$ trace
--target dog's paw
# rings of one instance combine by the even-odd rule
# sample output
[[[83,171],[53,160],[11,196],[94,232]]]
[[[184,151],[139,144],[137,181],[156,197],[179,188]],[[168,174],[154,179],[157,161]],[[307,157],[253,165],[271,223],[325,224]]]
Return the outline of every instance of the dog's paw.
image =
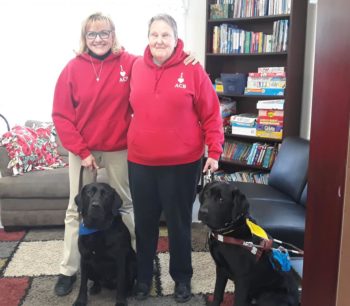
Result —
[[[96,283],[96,281],[91,288],[89,290],[90,295],[96,295],[101,292],[101,285]]]
[[[221,302],[219,301],[213,300],[210,305],[211,306],[220,306]]]

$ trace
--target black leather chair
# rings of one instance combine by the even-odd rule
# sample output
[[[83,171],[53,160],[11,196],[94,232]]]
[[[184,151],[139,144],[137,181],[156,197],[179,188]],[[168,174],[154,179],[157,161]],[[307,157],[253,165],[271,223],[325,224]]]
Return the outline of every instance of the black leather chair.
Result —
[[[250,211],[251,215],[272,237],[294,245],[302,249],[304,244],[305,217],[307,190],[307,180],[309,153],[309,141],[298,137],[287,137],[283,141],[269,176],[268,185],[240,182],[233,183],[246,195],[250,204]]]

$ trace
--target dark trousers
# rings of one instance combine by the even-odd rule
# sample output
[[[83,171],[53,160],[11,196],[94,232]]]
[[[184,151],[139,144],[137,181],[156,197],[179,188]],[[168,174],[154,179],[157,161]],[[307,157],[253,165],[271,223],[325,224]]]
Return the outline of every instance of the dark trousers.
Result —
[[[159,233],[159,225],[161,212],[163,211],[165,216],[168,230],[170,261],[170,274],[174,281],[179,282],[183,282],[190,281],[193,273],[191,258],[191,235],[192,209],[196,194],[196,190],[199,178],[201,167],[201,160],[189,164],[170,166],[146,166],[130,162],[128,162],[129,170],[129,180],[134,209],[135,221],[136,244],[138,268],[138,281],[150,283],[152,279],[153,271],[153,261],[155,257],[157,248]]]

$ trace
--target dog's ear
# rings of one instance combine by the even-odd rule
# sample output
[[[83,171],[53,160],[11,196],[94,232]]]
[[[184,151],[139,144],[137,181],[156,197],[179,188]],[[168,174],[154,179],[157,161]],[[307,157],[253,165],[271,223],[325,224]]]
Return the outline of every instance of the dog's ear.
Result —
[[[78,212],[81,213],[82,211],[82,201],[83,203],[82,196],[83,192],[84,188],[84,186],[81,191],[76,196],[74,200],[76,205],[77,205],[78,209]]]
[[[112,213],[114,215],[118,215],[120,214],[119,209],[121,208],[122,204],[123,203],[121,198],[118,193],[114,190],[113,195]]]
[[[242,193],[240,191],[237,187],[234,187],[232,191],[233,203],[232,214],[232,218],[234,221],[238,217],[242,215],[247,215],[249,211],[249,203],[245,195]]]

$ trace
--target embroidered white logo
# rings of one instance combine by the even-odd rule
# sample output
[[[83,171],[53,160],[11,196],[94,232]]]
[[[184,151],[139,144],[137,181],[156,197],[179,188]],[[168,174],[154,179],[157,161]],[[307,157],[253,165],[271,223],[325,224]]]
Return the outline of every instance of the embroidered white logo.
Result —
[[[127,82],[128,80],[128,76],[127,76],[125,71],[123,69],[122,65],[120,65],[120,77],[119,82]]]
[[[186,84],[184,82],[185,80],[183,76],[183,72],[181,72],[181,73],[178,79],[177,78],[178,83],[175,84],[175,88],[180,88],[184,89],[186,88]]]

